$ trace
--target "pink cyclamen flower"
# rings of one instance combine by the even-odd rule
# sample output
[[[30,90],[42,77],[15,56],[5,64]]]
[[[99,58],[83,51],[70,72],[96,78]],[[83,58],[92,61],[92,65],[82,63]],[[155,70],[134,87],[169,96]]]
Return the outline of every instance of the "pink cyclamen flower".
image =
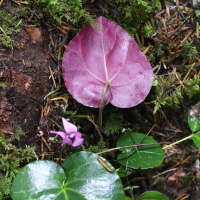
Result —
[[[61,146],[63,146],[64,143],[66,143],[71,146],[75,147],[79,146],[83,143],[84,139],[82,138],[82,134],[79,132],[77,132],[77,127],[73,124],[67,121],[66,119],[62,118],[62,121],[65,132],[59,131],[49,131],[49,133],[57,134],[58,135],[62,137],[63,139]]]

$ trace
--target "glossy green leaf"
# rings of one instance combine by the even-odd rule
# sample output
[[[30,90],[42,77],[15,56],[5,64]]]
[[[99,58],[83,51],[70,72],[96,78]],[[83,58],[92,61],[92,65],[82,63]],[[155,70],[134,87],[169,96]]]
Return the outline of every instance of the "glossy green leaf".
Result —
[[[117,173],[112,165],[105,159],[93,153],[89,152],[80,152],[75,154],[74,154],[66,159],[62,166],[64,169],[66,176],[65,183],[64,181],[64,186],[67,190],[66,193],[71,192],[69,200],[71,200],[74,194],[77,193],[83,194],[86,199],[89,200],[95,199],[96,200],[114,200],[116,199],[125,200],[124,190],[120,179]],[[113,172],[109,172],[98,160],[98,158],[101,158]],[[83,200],[80,197],[79,200]]]
[[[144,193],[135,200],[169,200],[169,198],[163,194],[159,192],[155,191],[148,191]]]
[[[124,200],[133,200],[131,198],[126,196],[126,199]]]
[[[125,166],[121,166],[118,171],[117,171],[119,176],[121,177],[125,177],[125,173],[124,175],[126,167]],[[132,175],[131,174],[135,171],[133,170],[135,169],[131,168],[128,167],[126,171],[126,176]]]
[[[66,197],[66,193],[62,185],[62,183],[65,177],[64,171],[62,167],[54,162],[50,161],[36,161],[27,165],[23,168],[20,171],[15,178],[12,185],[11,192],[11,196],[13,200],[28,200],[32,199],[37,200],[52,199],[57,200],[68,199],[64,197]]]
[[[162,163],[164,159],[164,152],[161,147],[160,145],[148,145],[146,146],[142,146],[138,148],[139,153],[141,157],[141,159],[139,156],[137,151],[136,151],[131,155],[129,156],[128,161],[128,167],[137,168],[141,167],[141,169],[145,169],[152,168]],[[124,148],[120,150],[122,151],[118,156],[117,160],[124,158],[126,159],[118,161],[122,165],[126,166],[127,161],[126,156],[130,154],[135,148],[136,147],[131,147],[133,148]],[[117,147],[120,147],[133,145],[133,143],[129,135],[127,134],[125,135],[124,135],[119,139],[117,143]],[[130,133],[132,137],[136,144],[140,143],[145,136],[145,134],[137,133]],[[158,143],[150,136],[148,136],[143,142],[143,144],[156,143]]]
[[[200,130],[200,103],[195,104],[197,105],[192,106],[192,107],[189,111],[188,123],[190,128],[193,133],[199,130]]]
[[[98,160],[99,156],[95,154],[88,152],[79,152],[68,157],[63,164],[63,168],[59,165],[54,162],[50,161],[36,161],[25,166],[17,175],[13,182],[11,193],[13,200],[28,200],[32,199],[37,200],[82,200],[89,200],[93,199],[98,200],[112,200],[116,199],[125,200],[124,190],[120,179],[117,173],[112,165],[107,161],[103,158],[100,157],[109,167],[114,172],[109,172]]]

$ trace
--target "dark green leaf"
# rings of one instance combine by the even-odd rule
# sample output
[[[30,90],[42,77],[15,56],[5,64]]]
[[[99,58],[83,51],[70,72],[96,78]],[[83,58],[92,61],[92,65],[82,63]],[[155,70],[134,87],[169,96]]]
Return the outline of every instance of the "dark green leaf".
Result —
[[[46,199],[51,200],[89,200],[93,199],[98,200],[112,200],[116,199],[125,200],[124,190],[120,179],[112,165],[107,161],[103,158],[101,158],[109,167],[114,172],[109,172],[98,160],[99,156],[90,152],[80,152],[75,154],[68,157],[63,164],[63,168],[59,165],[51,161],[36,161],[27,165],[20,171],[16,177],[13,182],[11,193],[13,200],[22,200],[29,199],[42,200]]]
[[[148,191],[144,193],[135,200],[169,200],[169,198],[163,194],[159,192],[155,191]]]
[[[31,163],[27,165],[18,173],[13,182],[11,190],[11,196],[13,200],[19,200],[32,199],[39,200],[50,199],[61,200],[68,199],[63,197],[66,196],[65,189],[62,184],[64,180],[65,176],[65,174],[63,168],[59,165],[54,162],[50,161],[36,161]]]
[[[81,152],[74,154],[66,159],[62,166],[63,166],[66,176],[67,177],[64,183],[64,187],[69,189],[73,193],[80,193],[85,196],[87,200],[95,199],[96,200],[113,200],[117,199],[124,200],[125,198],[123,187],[120,179],[117,173],[112,165],[104,158],[100,157],[108,166],[114,172],[109,172],[98,160],[99,156],[90,152]],[[80,197],[79,200],[83,200]],[[72,190],[73,187],[73,192]]]
[[[141,169],[145,169],[152,168],[160,164],[164,159],[164,152],[161,147],[160,145],[146,145],[148,146],[143,146],[138,148],[139,153],[141,157],[141,159],[139,156],[136,150],[132,155],[129,156],[128,161],[128,167],[137,168],[141,167]],[[117,143],[117,147],[120,147],[133,145],[133,143],[129,135],[127,134],[125,135],[124,135],[119,139]],[[136,147],[131,147],[133,148],[124,148],[120,150],[122,151],[118,156],[117,160],[118,159],[126,158],[126,156],[132,152],[135,148]],[[136,144],[140,143],[144,137],[145,135],[146,134],[136,133],[130,133],[132,137]],[[156,143],[157,143],[152,137],[148,136],[143,142],[143,144]],[[127,159],[124,159],[118,162],[126,167]]]

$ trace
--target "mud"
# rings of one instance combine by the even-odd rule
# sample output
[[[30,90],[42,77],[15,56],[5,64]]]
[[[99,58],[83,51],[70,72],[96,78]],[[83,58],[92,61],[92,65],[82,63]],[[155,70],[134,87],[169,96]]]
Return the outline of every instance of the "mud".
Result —
[[[21,29],[20,33],[13,35],[12,38],[14,41],[12,50],[0,50],[0,55],[3,51],[4,57],[0,61],[1,62],[0,69],[0,82],[6,82],[7,84],[0,88],[0,130],[8,134],[15,133],[17,126],[20,126],[25,133],[27,137],[21,138],[20,143],[22,147],[26,145],[34,146],[38,141],[37,136],[38,130],[41,130],[40,123],[41,110],[44,103],[44,96],[49,93],[51,89],[52,83],[49,79],[50,74],[49,65],[53,71],[56,67],[56,63],[52,59],[50,55],[51,51],[48,46],[49,44],[49,32],[44,28],[26,27]]]

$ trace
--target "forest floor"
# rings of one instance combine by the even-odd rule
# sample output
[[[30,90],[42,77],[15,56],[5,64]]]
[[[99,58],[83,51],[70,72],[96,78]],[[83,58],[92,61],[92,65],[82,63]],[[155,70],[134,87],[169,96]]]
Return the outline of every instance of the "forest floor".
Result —
[[[71,41],[78,31],[73,25],[66,22],[59,24],[56,20],[45,17],[39,19],[39,25],[33,20],[36,12],[34,6],[28,14],[24,11],[27,21],[22,21],[19,30],[11,34],[12,47],[0,46],[0,92],[0,130],[4,133],[6,138],[12,137],[19,125],[27,136],[22,136],[20,141],[16,143],[17,147],[24,148],[28,145],[36,147],[35,152],[39,160],[48,159],[61,163],[63,159],[71,153],[83,150],[82,147],[76,148],[70,147],[60,148],[59,137],[52,139],[49,131],[61,125],[61,116],[69,119],[78,126],[86,141],[84,148],[90,151],[97,152],[96,147],[100,139],[93,124],[86,117],[90,116],[97,125],[99,109],[86,107],[75,101],[67,90],[62,75],[62,58],[66,45]],[[141,43],[141,48],[149,60],[153,54],[155,58],[150,61],[159,85],[158,89],[163,90],[161,95],[157,93],[157,97],[166,102],[153,114],[154,106],[151,95],[156,91],[153,87],[147,99],[137,106],[125,109],[117,108],[110,104],[105,107],[103,114],[103,131],[111,132],[109,136],[104,134],[105,149],[115,147],[116,141],[123,133],[122,129],[128,129],[137,132],[147,133],[155,125],[150,134],[159,142],[167,142],[172,143],[192,134],[187,122],[188,108],[195,105],[200,99],[199,91],[193,96],[185,90],[181,96],[175,92],[177,87],[182,87],[185,82],[193,80],[195,75],[198,80],[200,73],[199,69],[200,63],[200,47],[196,22],[193,18],[196,13],[191,4],[185,5],[180,0],[179,5],[172,3],[166,4],[161,11],[149,14],[145,24],[151,25],[155,34],[147,36],[139,35],[139,39]],[[134,190],[136,196],[148,190],[156,190],[162,192],[171,199],[188,199],[195,200],[200,199],[200,179],[195,177],[200,174],[199,157],[199,150],[193,143],[191,138],[165,151],[165,158],[162,164],[145,174],[137,172],[129,176],[129,181],[140,188]],[[19,11],[19,2],[3,0],[0,10],[7,10],[12,14]],[[91,2],[83,4],[88,12],[93,8],[93,15],[100,16],[102,11],[94,9]],[[158,34],[151,22],[151,18],[156,20],[158,28],[162,34]],[[106,157],[118,169],[119,164],[112,161],[114,154]],[[156,49],[160,43],[164,46],[159,48],[164,52],[160,57]],[[111,20],[117,23],[119,19],[112,16]],[[177,12],[181,13],[178,20],[174,14]],[[182,99],[180,105],[172,106]],[[4,16],[0,16],[0,20],[5,20]],[[176,48],[170,46],[176,42]],[[124,186],[126,186],[126,180],[123,180]],[[95,134],[91,140],[91,133]],[[0,32],[0,37],[5,36]],[[15,24],[16,30],[19,25]],[[167,21],[167,17],[172,19]],[[200,85],[198,81],[195,85]],[[188,44],[193,41],[192,45]],[[188,56],[185,54],[193,54]]]

